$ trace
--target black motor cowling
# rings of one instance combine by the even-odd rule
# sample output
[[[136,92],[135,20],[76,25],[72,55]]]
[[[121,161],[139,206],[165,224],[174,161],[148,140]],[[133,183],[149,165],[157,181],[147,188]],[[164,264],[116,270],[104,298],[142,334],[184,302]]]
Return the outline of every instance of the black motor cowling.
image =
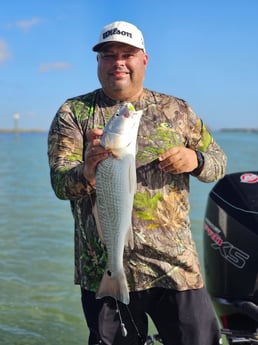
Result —
[[[241,172],[229,174],[219,181],[216,184],[210,192],[208,198],[204,224],[204,260],[206,285],[211,297],[229,300],[247,300],[258,304],[258,171],[253,172]]]

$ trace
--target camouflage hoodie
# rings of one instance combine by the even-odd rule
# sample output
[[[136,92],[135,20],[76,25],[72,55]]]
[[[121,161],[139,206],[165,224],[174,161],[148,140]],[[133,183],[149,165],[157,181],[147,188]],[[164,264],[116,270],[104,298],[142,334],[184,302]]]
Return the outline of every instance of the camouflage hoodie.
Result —
[[[174,145],[183,145],[189,148],[202,151],[205,161],[203,169],[197,177],[200,181],[211,182],[221,178],[225,173],[226,157],[207,129],[185,101],[171,96],[144,89],[142,96],[134,105],[136,110],[143,110],[137,141],[138,146],[137,163],[137,190],[134,201],[133,222],[134,238],[135,242],[133,250],[126,249],[124,255],[124,265],[130,290],[134,291],[157,287],[163,287],[180,290],[201,288],[203,283],[197,252],[192,237],[189,218],[189,174],[174,175],[162,172],[158,167],[157,156]],[[110,117],[120,106],[119,102],[110,99],[103,92],[101,88],[93,92],[67,100],[59,109],[50,127],[48,142],[48,152],[52,186],[58,198],[70,201],[75,223],[75,283],[96,292],[105,268],[107,254],[104,246],[99,239],[92,210],[95,194],[83,176],[83,157],[87,144],[86,131],[95,127],[103,128]]]

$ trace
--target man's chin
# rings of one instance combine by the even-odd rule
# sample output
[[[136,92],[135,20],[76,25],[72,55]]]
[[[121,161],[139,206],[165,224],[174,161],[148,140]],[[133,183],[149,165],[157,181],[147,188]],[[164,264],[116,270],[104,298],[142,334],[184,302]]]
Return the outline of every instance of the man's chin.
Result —
[[[123,80],[119,80],[112,83],[112,90],[114,91],[118,91],[116,92],[122,91],[128,89],[129,85],[127,81]]]

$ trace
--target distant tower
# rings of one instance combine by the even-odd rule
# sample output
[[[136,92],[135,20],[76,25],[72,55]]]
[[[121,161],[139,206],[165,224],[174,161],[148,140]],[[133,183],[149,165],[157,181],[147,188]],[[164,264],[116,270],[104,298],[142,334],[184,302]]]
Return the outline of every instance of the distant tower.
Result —
[[[19,124],[20,114],[17,112],[16,111],[13,115],[14,123],[14,130],[17,134],[19,128]]]

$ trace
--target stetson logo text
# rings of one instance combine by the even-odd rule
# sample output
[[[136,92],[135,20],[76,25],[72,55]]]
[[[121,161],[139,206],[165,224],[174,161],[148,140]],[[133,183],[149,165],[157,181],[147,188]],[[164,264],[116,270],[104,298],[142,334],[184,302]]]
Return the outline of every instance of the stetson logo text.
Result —
[[[124,31],[120,31],[119,29],[115,28],[114,29],[106,31],[107,32],[103,33],[103,39],[105,39],[111,35],[119,35],[126,36],[132,38],[132,33]]]

